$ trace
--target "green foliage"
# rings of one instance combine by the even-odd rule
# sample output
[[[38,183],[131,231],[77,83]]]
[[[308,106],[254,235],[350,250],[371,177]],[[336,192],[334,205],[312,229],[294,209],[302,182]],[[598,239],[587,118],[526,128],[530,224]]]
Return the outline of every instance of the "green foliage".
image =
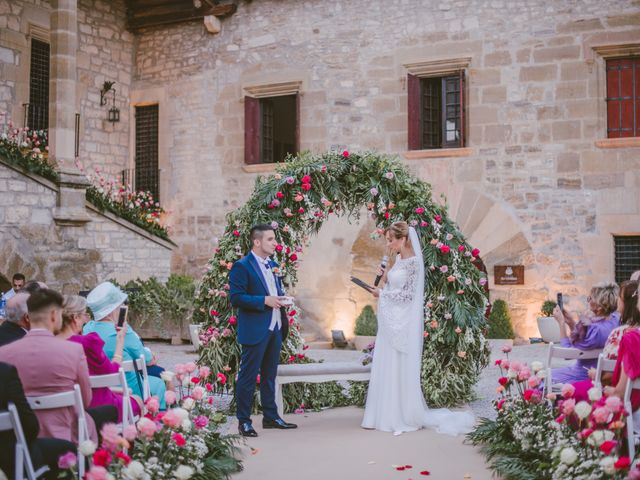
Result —
[[[157,327],[165,325],[181,325],[182,321],[192,315],[196,284],[192,277],[172,274],[164,284],[153,277],[146,280],[137,279],[128,282],[122,287],[127,288],[135,288],[140,290],[129,294],[129,300],[130,316],[137,326],[143,326],[148,322]]]
[[[490,315],[489,314],[488,325],[489,327],[487,337],[491,339],[514,339],[515,337],[507,303],[503,300],[499,299],[493,303]]]
[[[540,312],[543,317],[549,317],[553,316],[553,311],[557,305],[557,303],[551,300],[548,300],[544,301],[541,307],[541,311]]]
[[[361,336],[375,336],[377,333],[377,318],[372,306],[370,305],[366,305],[356,319],[355,323],[354,334]]]
[[[4,140],[0,141],[0,156],[8,163],[23,170],[23,171],[41,176],[51,181],[56,182],[60,179],[54,164],[49,163],[47,158],[42,154],[33,153],[32,151],[20,148],[14,143]]]
[[[487,304],[485,289],[486,276],[474,267],[472,249],[454,222],[448,217],[446,207],[433,201],[429,184],[414,177],[399,159],[371,152],[342,154],[333,151],[318,156],[305,152],[280,165],[276,174],[258,177],[252,196],[244,205],[226,216],[227,225],[198,289],[193,323],[204,323],[205,335],[211,335],[200,349],[200,362],[211,366],[213,372],[225,372],[229,380],[226,387],[233,388],[238,364],[239,348],[235,340],[236,325],[228,322],[234,315],[227,293],[229,271],[235,261],[249,250],[249,229],[255,223],[274,223],[279,248],[273,258],[279,265],[277,271],[286,285],[296,285],[298,258],[312,235],[318,232],[331,213],[356,220],[363,204],[381,230],[402,219],[414,225],[420,236],[427,276],[425,284],[425,322],[437,321],[440,327],[424,339],[423,389],[430,405],[455,405],[473,397],[473,387],[482,368],[488,363],[489,350],[482,333],[486,326],[484,314]],[[296,313],[291,319],[291,334],[283,346],[281,362],[286,363],[292,355],[300,354],[302,345]],[[315,386],[294,387],[286,389],[285,400],[293,404],[304,401]],[[340,405],[342,398],[334,388],[325,396]],[[232,335],[218,336],[221,327],[231,329]],[[378,231],[371,234],[375,238],[381,235]]]

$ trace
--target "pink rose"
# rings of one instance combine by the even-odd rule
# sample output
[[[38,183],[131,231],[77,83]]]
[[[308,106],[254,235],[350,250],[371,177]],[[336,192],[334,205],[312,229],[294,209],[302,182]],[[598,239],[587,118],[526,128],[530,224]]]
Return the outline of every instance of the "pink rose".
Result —
[[[195,387],[192,392],[191,396],[196,400],[201,400],[204,396],[205,390],[201,387]]]
[[[100,466],[93,466],[85,476],[85,480],[108,480],[108,472],[104,467]]]
[[[175,366],[175,370],[176,374],[180,375],[184,375],[186,373],[186,369],[184,364],[176,364]]]
[[[504,353],[508,353],[512,351],[512,349],[511,345],[507,345],[509,344],[502,346],[501,351]]]
[[[564,400],[562,404],[562,410],[565,415],[569,415],[574,412],[575,406],[576,404],[575,399],[571,398]]]
[[[604,407],[597,407],[593,412],[593,418],[596,422],[601,424],[606,423],[611,413],[608,408]]]
[[[394,178],[394,173],[392,172],[386,172],[385,175],[386,178],[389,179],[389,180]]]
[[[442,245],[440,248],[441,253],[446,254],[450,252],[450,247],[447,245]]]
[[[561,391],[562,395],[564,398],[568,398],[573,397],[573,396],[575,392],[575,387],[572,386],[574,385],[568,384],[564,384],[562,387]]]
[[[456,278],[455,276],[451,275],[447,277],[448,282],[451,282],[449,283],[455,282]]]
[[[106,423],[102,428],[100,432],[102,437],[103,446],[111,451],[115,451],[120,443],[121,439],[119,432],[119,428],[115,424],[111,423]]]
[[[428,222],[424,221],[421,221],[420,224],[421,227],[425,227],[428,226]]]
[[[237,323],[237,317],[235,316],[230,316],[228,322],[231,325],[236,325]]]
[[[448,271],[448,266],[446,265],[444,265],[440,267],[440,271],[443,273],[447,273]]]
[[[295,178],[290,176],[291,177],[287,177],[285,181],[286,181],[287,184],[291,185],[295,183]]]
[[[148,410],[153,414],[157,413],[159,410],[160,406],[158,398],[155,396],[151,396],[145,403]]]
[[[481,279],[480,277],[479,283],[482,287],[483,286],[487,284],[487,279],[484,277],[482,277]]]
[[[185,368],[187,373],[191,373],[195,371],[197,367],[195,363],[193,362],[187,362],[189,363],[185,364]]]
[[[541,379],[539,377],[535,376],[531,376],[528,380],[528,386],[533,389],[533,388],[537,388],[540,384],[541,383]]]
[[[211,371],[211,369],[210,368],[206,366],[203,366],[199,368],[199,373],[200,377],[204,379],[208,377],[210,375]]]
[[[518,380],[520,381],[524,381],[529,379],[531,374],[529,368],[525,366],[518,372]]]
[[[197,416],[194,420],[194,425],[195,425],[197,429],[201,429],[207,426],[209,422],[208,418],[203,415],[199,415],[201,416]]]
[[[370,189],[370,192],[372,196],[377,196],[379,192],[377,188],[374,187]]]
[[[421,207],[419,207],[415,209],[416,214],[423,214],[425,211],[425,209]]]
[[[619,411],[622,406],[622,402],[620,398],[616,396],[608,396],[605,402],[605,407],[610,410],[609,411],[613,413],[617,413]]]
[[[181,424],[182,420],[181,416],[177,413],[176,413],[175,409],[171,409],[166,412],[162,418],[162,422],[166,425],[171,428],[176,428]]]
[[[435,215],[434,218],[434,219],[437,223],[441,223],[442,219],[443,218],[439,215]]]
[[[134,440],[137,436],[138,432],[135,425],[127,425],[124,429],[123,434],[124,438],[128,441],[130,442]]]
[[[63,470],[68,469],[76,465],[77,463],[77,459],[76,455],[72,452],[69,452],[59,457],[58,463],[58,467]]]
[[[140,433],[146,437],[151,438],[158,431],[158,427],[156,423],[152,420],[143,416],[137,423],[137,428]],[[163,419],[164,421],[164,416]]]

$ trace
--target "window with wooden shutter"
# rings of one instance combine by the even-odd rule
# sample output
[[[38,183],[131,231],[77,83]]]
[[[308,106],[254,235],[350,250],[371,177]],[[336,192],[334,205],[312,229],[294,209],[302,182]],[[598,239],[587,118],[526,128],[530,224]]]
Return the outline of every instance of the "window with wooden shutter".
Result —
[[[135,181],[133,182],[136,190],[151,192],[155,200],[159,202],[159,177],[158,154],[158,132],[159,106],[157,105],[140,106],[136,106],[135,111],[135,138],[136,142],[135,147]]]
[[[615,277],[617,284],[629,279],[632,273],[640,269],[640,235],[627,235],[623,236],[614,236],[615,262]]]
[[[607,93],[606,99],[607,107],[607,134],[609,138],[632,137],[639,136],[640,129],[638,125],[640,113],[640,57],[631,57],[629,58],[610,59],[606,61],[606,71]]]
[[[433,76],[422,78],[412,74],[408,74],[408,146],[409,150],[465,147],[464,123],[465,119],[464,70],[456,74],[443,76]]]
[[[36,130],[48,130],[49,84],[50,44],[32,38],[31,43],[30,75],[28,115],[27,124],[30,128]]]
[[[289,154],[294,155],[299,151],[299,113],[300,103],[298,94],[259,98],[245,96],[245,163],[249,164],[264,163],[275,163],[284,161]]]

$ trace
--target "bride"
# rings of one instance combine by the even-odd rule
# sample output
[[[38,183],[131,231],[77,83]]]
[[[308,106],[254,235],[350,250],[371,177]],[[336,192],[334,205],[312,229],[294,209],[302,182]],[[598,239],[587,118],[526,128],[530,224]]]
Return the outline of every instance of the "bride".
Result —
[[[421,388],[421,366],[424,320],[424,265],[420,243],[416,231],[405,222],[394,222],[386,232],[387,247],[397,254],[395,265],[382,277],[385,282],[383,289],[373,288],[370,293],[379,298],[378,313],[378,329],[364,416],[362,424],[363,428],[392,432],[396,435],[426,427],[435,429],[439,432],[454,435],[471,431],[476,420],[470,412],[453,412],[447,409],[428,409]]]

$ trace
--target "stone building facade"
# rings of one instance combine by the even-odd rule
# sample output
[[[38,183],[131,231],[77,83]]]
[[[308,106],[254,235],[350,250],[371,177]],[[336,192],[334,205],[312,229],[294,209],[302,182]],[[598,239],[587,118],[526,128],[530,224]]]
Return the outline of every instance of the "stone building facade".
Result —
[[[113,174],[134,165],[134,114],[136,105],[159,104],[159,140],[160,200],[171,212],[172,238],[179,246],[172,258],[172,270],[198,275],[212,253],[215,236],[224,229],[224,215],[247,200],[257,175],[273,170],[273,165],[246,165],[244,159],[244,97],[290,85],[300,96],[299,149],[320,152],[333,148],[376,150],[401,156],[416,175],[432,184],[435,193],[445,195],[452,214],[473,245],[479,248],[490,273],[492,297],[507,299],[520,336],[537,336],[535,318],[542,301],[561,291],[568,297],[570,307],[580,308],[591,284],[614,278],[614,236],[640,233],[640,140],[607,140],[606,59],[640,54],[640,5],[629,0],[443,0],[343,0],[334,2],[265,0],[237,1],[237,13],[223,21],[221,33],[210,34],[201,21],[144,29],[133,35],[125,30],[125,1],[79,0],[78,5],[77,108],[81,116],[80,159],[88,168],[99,166]],[[436,72],[442,65],[455,66],[466,74],[466,144],[462,148],[408,151],[408,74]],[[364,300],[349,292],[344,258],[356,259],[357,268],[373,268],[377,257],[360,264],[357,256],[375,247],[359,242],[371,226],[349,226],[336,222],[326,227],[327,244],[341,247],[333,267],[344,281],[338,289],[334,276],[316,275],[313,259],[320,247],[311,246],[298,290],[318,319],[331,315],[326,327],[337,323],[335,311],[343,308],[346,317],[356,314]],[[30,23],[46,29],[48,4],[41,0],[0,0],[0,105],[20,120],[24,97]],[[98,94],[103,80],[115,80],[122,121],[109,125]],[[494,286],[494,265],[525,265],[524,286]],[[340,297],[345,307],[328,309],[321,299]],[[354,243],[364,250],[348,253]]]

